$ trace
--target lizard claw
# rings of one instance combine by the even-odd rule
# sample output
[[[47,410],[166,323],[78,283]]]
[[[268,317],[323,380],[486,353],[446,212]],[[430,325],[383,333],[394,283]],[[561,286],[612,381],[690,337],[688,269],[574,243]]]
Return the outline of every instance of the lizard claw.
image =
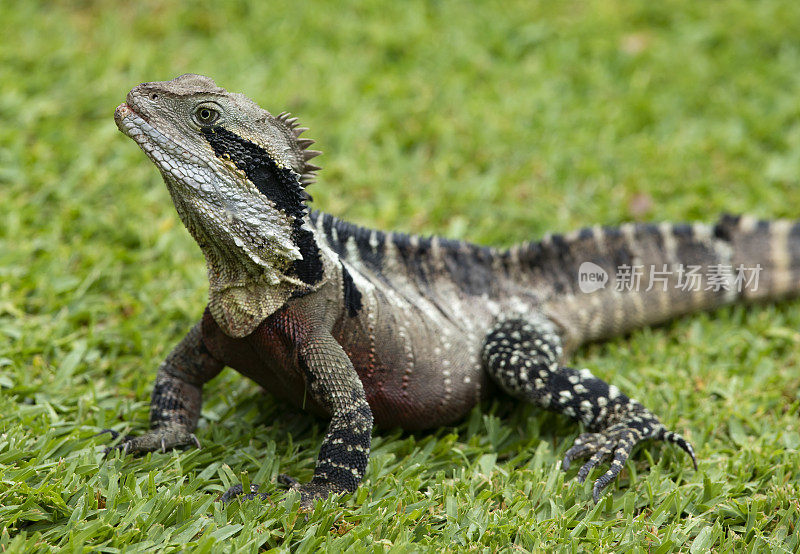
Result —
[[[592,493],[595,503],[599,501],[602,491],[619,475],[633,448],[642,441],[648,439],[664,440],[676,444],[689,454],[696,470],[697,464],[693,448],[683,437],[666,429],[655,416],[646,411],[598,432],[584,433],[575,440],[574,444],[565,454],[562,467],[565,471],[569,469],[573,460],[590,456],[578,472],[577,477],[581,484],[596,466],[610,459],[610,468],[595,481]]]
[[[232,501],[237,498],[241,500],[251,500],[258,496],[263,500],[270,496],[266,493],[257,494],[259,489],[259,485],[253,484],[250,485],[250,493],[244,495],[244,490],[242,484],[238,484],[232,486],[217,499],[225,504]],[[280,474],[277,479],[279,483],[290,488],[296,488],[300,485],[297,480],[284,474]]]
[[[287,486],[292,490],[297,490],[300,494],[300,506],[298,511],[306,514],[304,519],[308,520],[308,513],[313,511],[314,502],[318,499],[326,499],[331,492],[341,492],[326,484],[312,483],[302,484],[294,478],[284,474],[280,474],[276,480],[281,484]],[[229,488],[226,492],[219,496],[217,500],[225,504],[230,502],[237,498],[241,500],[252,500],[256,498],[262,500],[266,500],[271,497],[269,493],[258,493],[259,486],[254,484],[250,484],[250,493],[245,495],[241,484],[237,484]]]
[[[308,512],[313,509],[314,502],[318,499],[325,499],[332,493],[343,492],[329,483],[322,483],[314,482],[302,484],[297,480],[285,474],[280,474],[277,479],[279,483],[290,488],[292,490],[297,490],[300,494],[300,511]],[[249,494],[245,494],[241,483],[231,487],[217,499],[224,503],[228,503],[236,498],[243,500],[251,500],[257,497],[262,500],[268,499],[269,493],[258,493],[259,488],[258,485],[251,484]]]
[[[111,452],[118,450],[123,450],[123,455],[127,454],[126,444],[135,437],[132,435],[125,435],[120,443],[112,446],[105,447],[103,451],[103,457],[107,459]],[[104,429],[93,435],[92,438],[98,437],[105,434],[109,434],[113,442],[120,438],[120,433],[111,429]],[[125,445],[125,449],[123,449],[123,445]]]
[[[100,436],[104,434],[108,434],[111,435],[112,440],[116,440],[120,435],[118,432],[111,429],[106,428],[91,436],[94,438]]]
[[[127,456],[129,452],[129,442],[127,438],[122,442],[115,445],[105,447],[103,451],[103,455],[104,459],[108,459],[109,456],[114,452],[121,451],[123,457]]]
[[[259,486],[255,484],[250,484],[250,493],[243,496],[243,488],[241,484],[238,484],[231,487],[217,499],[224,504],[227,504],[237,498],[241,500],[252,500],[258,496],[262,501],[269,497],[269,493],[258,493]]]
[[[698,468],[698,462],[692,445],[684,438],[680,435],[671,431],[665,429],[659,438],[661,440],[675,444],[687,453],[690,456],[695,472]]]
[[[294,478],[289,476],[285,474],[279,474],[277,478],[277,482],[289,488],[296,489],[301,486],[300,482]]]
[[[308,512],[312,510],[316,500],[324,500],[331,494],[346,492],[328,481],[319,481],[313,480],[308,483],[301,483],[297,480],[285,474],[278,475],[278,482],[300,493],[300,510]]]

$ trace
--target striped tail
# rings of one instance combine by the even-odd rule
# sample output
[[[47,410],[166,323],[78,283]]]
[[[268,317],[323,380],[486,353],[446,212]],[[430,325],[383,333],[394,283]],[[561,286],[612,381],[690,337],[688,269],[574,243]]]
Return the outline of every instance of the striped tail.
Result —
[[[800,221],[789,220],[759,221],[751,217],[724,216],[717,226],[722,239],[726,240],[732,244],[734,265],[759,263],[763,268],[757,288],[751,287],[744,290],[742,296],[745,301],[774,300],[800,295]]]
[[[710,309],[737,301],[775,300],[800,294],[800,221],[759,221],[751,217],[724,215],[716,225],[697,224],[625,224],[618,228],[588,228],[565,236],[555,235],[546,237],[540,242],[513,247],[506,255],[519,271],[518,277],[539,290],[545,289],[544,311],[565,328],[568,342],[573,345],[624,333],[638,327],[656,324],[687,313]]]

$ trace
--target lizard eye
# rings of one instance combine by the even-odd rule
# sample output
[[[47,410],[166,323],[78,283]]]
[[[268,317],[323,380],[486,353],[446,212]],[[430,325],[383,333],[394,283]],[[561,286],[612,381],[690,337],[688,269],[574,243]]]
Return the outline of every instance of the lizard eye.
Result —
[[[216,122],[220,116],[220,112],[216,108],[206,105],[202,105],[197,107],[194,113],[194,117],[197,123],[201,126],[209,126]]]

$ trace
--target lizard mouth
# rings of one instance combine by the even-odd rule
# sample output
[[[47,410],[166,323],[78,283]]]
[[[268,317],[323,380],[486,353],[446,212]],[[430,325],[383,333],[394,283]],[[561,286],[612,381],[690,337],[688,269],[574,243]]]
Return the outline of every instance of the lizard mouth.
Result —
[[[144,119],[126,103],[122,103],[115,109],[114,118],[116,124],[120,131],[121,131],[127,135],[132,122],[133,121],[125,121],[133,115],[140,119]]]
[[[132,113],[133,111],[127,103],[121,103],[115,110],[114,117],[116,122],[118,123]]]
[[[148,121],[140,113],[136,111],[127,103],[122,103],[115,110],[114,116],[115,122],[119,130],[125,135],[132,139],[144,150],[146,154],[152,158],[151,154],[156,150],[166,150],[169,142],[165,137],[151,126]],[[153,161],[160,166],[161,159],[154,159]]]
[[[152,146],[158,143],[165,143],[169,141],[155,129],[151,126],[148,119],[143,116],[127,102],[119,105],[115,110],[114,116],[115,122],[119,130],[125,135],[132,139],[149,153]]]

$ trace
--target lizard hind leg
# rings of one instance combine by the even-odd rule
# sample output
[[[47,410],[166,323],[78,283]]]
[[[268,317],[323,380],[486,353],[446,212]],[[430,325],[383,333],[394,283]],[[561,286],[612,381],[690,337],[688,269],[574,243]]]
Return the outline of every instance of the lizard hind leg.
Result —
[[[485,338],[482,353],[483,364],[489,374],[505,392],[515,397],[564,414],[584,424],[590,432],[581,434],[565,455],[562,467],[566,471],[574,459],[590,457],[578,472],[578,481],[583,482],[593,468],[610,459],[610,467],[593,485],[593,499],[598,502],[601,491],[620,473],[634,446],[647,439],[656,439],[674,443],[689,454],[696,469],[697,465],[693,448],[683,437],[667,430],[657,417],[638,402],[621,393],[617,387],[608,384],[596,377],[587,369],[578,370],[560,365],[562,354],[561,341],[554,324],[546,318],[511,317],[498,321]]]

